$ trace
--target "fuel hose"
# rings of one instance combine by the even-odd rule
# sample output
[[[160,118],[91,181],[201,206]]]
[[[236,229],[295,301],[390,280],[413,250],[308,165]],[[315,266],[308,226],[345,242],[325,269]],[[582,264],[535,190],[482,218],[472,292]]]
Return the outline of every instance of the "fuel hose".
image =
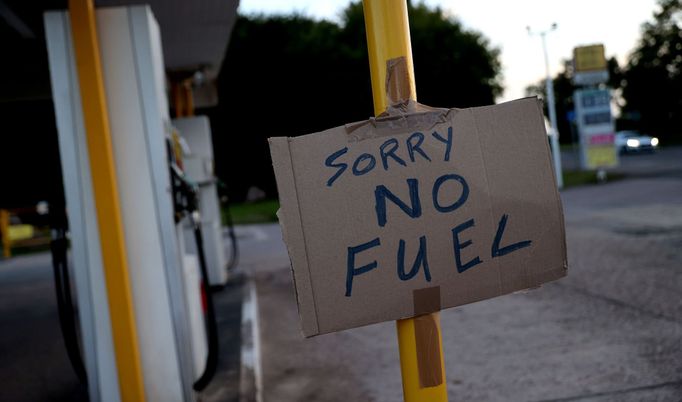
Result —
[[[71,287],[67,255],[68,243],[65,217],[58,217],[52,216],[53,223],[51,232],[52,236],[50,246],[55,283],[55,288],[60,326],[68,357],[73,368],[77,376],[82,383],[87,383],[87,376],[82,357],[79,345]]]

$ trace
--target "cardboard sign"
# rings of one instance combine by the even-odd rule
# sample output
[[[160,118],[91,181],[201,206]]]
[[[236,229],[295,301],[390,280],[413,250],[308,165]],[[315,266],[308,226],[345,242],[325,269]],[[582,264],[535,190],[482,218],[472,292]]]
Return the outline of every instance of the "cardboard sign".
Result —
[[[539,101],[533,97],[497,105],[467,109],[436,109],[419,106],[417,111],[384,117],[295,138],[270,138],[270,147],[281,203],[279,216],[293,268],[297,299],[305,337],[369,324],[415,316],[537,286],[566,275],[567,265],[562,209],[554,177]]]

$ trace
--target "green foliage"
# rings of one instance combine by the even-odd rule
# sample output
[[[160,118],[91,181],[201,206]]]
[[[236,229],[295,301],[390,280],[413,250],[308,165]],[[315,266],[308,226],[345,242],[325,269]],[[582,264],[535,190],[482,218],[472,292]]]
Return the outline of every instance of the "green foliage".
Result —
[[[373,109],[363,10],[361,3],[355,1],[342,11],[339,24],[327,21],[316,21],[300,15],[284,16],[238,16],[220,75],[219,87],[220,105],[209,113],[213,125],[217,172],[230,186],[232,199],[241,199],[249,186],[258,186],[271,196],[276,193],[266,138],[274,136],[293,136],[313,132],[373,116]],[[501,91],[499,51],[491,47],[481,34],[464,29],[457,20],[445,16],[440,9],[419,4],[409,6],[412,43],[418,98],[421,103],[442,107],[460,107],[491,104]]]
[[[496,96],[502,94],[500,53],[498,49],[492,47],[484,36],[477,32],[464,29],[458,20],[444,16],[443,12],[439,7],[431,8],[422,3],[415,5],[409,4],[409,18],[418,98],[421,103],[446,107],[467,107],[494,103]],[[348,55],[368,63],[363,10],[361,2],[349,4],[342,14],[343,34],[347,42],[362,44],[356,48],[356,52]]]
[[[277,218],[276,214],[279,207],[279,202],[276,200],[262,200],[264,201],[237,203],[222,207],[222,221],[224,226],[230,221],[227,217],[228,212],[226,208],[229,208],[229,212],[231,215],[233,224],[246,224],[261,223],[276,222]]]
[[[419,99],[424,103],[440,106],[452,106],[465,107],[495,103],[495,97],[501,94],[501,64],[499,60],[499,49],[491,47],[487,39],[479,33],[464,29],[458,20],[444,18],[441,9],[430,10],[423,3],[410,9],[410,23]]]
[[[636,120],[640,120],[640,130],[665,138],[682,133],[682,2],[678,0],[659,0],[659,9],[654,15],[653,21],[645,23],[642,27],[642,36],[636,49],[632,54],[624,71],[623,82],[624,113]]]
[[[568,188],[596,184],[600,184],[595,171],[564,171],[563,174],[564,185],[564,189]],[[624,175],[620,173],[609,172],[607,178],[607,182],[611,182],[623,179]]]

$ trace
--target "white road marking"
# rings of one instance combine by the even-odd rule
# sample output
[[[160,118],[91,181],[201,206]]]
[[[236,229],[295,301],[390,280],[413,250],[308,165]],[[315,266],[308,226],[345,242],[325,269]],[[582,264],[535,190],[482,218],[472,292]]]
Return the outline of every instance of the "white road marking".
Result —
[[[238,226],[235,228],[236,234],[238,239],[246,239],[255,241],[260,242],[268,240],[269,237],[266,231],[259,227],[250,225],[248,226]],[[225,226],[223,229],[223,234],[224,236],[229,233],[229,229]]]
[[[260,342],[260,330],[258,314],[258,304],[255,283],[253,280],[248,280],[246,292],[242,308],[242,329],[241,362],[242,366],[240,384],[242,388],[241,390],[240,400],[245,401],[253,400],[254,395],[256,402],[262,402],[262,372]],[[246,377],[252,374],[253,380]],[[243,388],[250,388],[253,383],[253,390]]]

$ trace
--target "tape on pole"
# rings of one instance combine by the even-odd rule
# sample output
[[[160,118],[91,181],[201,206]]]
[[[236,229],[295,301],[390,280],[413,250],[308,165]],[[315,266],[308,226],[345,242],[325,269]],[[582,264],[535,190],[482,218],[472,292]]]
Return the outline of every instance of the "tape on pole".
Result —
[[[425,288],[413,290],[413,295],[414,313],[418,316],[414,317],[416,349],[420,388],[434,387],[442,384],[443,378],[440,344],[439,329],[435,319],[434,313],[439,311],[441,307],[440,300],[440,286]]]
[[[410,83],[410,78],[408,70],[408,66],[406,57],[403,56],[387,60],[386,65],[386,92],[389,103],[389,106],[394,104],[401,103],[413,98]]]

